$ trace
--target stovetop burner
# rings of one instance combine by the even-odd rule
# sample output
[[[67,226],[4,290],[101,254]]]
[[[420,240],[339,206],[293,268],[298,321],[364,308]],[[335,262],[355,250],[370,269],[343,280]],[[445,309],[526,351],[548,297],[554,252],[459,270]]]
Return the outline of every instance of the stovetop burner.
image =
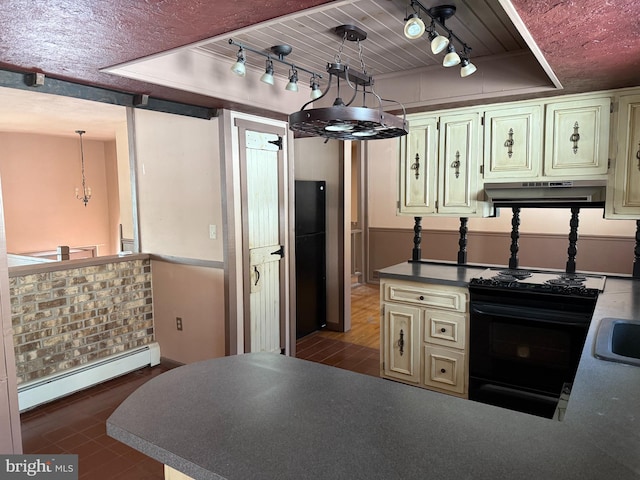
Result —
[[[503,270],[499,270],[497,277],[503,277],[506,279],[508,278],[509,280],[504,280],[507,281],[522,280],[532,276],[532,273],[526,270],[516,269],[507,269]]]
[[[598,291],[604,291],[605,277],[603,276],[574,273],[555,272],[518,269],[486,269],[478,277],[471,280],[470,285],[486,288],[496,288],[566,295],[588,296],[592,295],[597,296]]]

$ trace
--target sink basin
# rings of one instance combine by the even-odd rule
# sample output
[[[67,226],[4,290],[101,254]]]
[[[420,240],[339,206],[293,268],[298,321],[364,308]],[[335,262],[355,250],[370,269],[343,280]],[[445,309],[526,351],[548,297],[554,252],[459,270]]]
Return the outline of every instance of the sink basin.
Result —
[[[640,321],[617,318],[602,318],[596,337],[595,349],[594,353],[596,357],[604,360],[638,366],[640,366]]]

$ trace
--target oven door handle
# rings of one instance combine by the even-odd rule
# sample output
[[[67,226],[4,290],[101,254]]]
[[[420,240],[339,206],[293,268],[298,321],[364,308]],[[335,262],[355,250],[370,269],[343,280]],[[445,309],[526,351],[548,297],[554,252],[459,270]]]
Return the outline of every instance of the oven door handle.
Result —
[[[591,317],[570,312],[557,312],[542,309],[527,307],[518,307],[486,303],[475,302],[471,302],[470,305],[471,314],[489,315],[509,319],[520,319],[561,325],[582,327],[590,325]]]

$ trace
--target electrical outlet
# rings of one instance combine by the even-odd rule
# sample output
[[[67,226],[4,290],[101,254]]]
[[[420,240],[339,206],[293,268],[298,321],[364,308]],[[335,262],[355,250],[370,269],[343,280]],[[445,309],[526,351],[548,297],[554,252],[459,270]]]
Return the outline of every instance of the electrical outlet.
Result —
[[[176,327],[178,331],[182,331],[183,330],[183,326],[182,319],[181,317],[176,317]]]

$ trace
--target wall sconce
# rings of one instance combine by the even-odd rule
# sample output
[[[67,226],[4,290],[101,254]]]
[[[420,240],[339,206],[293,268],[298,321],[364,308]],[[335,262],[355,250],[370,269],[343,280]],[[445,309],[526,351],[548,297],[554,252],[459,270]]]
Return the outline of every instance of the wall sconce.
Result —
[[[86,208],[87,204],[91,197],[91,188],[86,186],[86,184],[84,158],[83,146],[82,135],[87,132],[83,130],[76,130],[75,133],[79,134],[80,140],[81,162],[82,188],[82,194],[80,193],[80,189],[76,187],[75,190],[75,197],[83,202]]]
[[[414,13],[405,17],[404,35],[411,40],[421,37],[425,30],[420,28],[420,24],[425,25],[418,15],[420,11],[424,12],[432,20],[430,26],[426,29],[431,48],[433,54],[438,54],[446,50],[446,54],[443,60],[443,66],[449,67],[461,64],[461,69],[460,73],[461,77],[466,77],[474,73],[478,69],[470,61],[470,57],[469,53],[471,48],[448,28],[445,25],[445,21],[455,14],[456,7],[452,5],[443,5],[427,8],[418,0],[411,0],[409,6],[413,9]],[[453,42],[454,40],[460,44],[462,48],[461,55],[457,52]],[[436,28],[443,30],[445,35],[442,35],[437,32]]]

